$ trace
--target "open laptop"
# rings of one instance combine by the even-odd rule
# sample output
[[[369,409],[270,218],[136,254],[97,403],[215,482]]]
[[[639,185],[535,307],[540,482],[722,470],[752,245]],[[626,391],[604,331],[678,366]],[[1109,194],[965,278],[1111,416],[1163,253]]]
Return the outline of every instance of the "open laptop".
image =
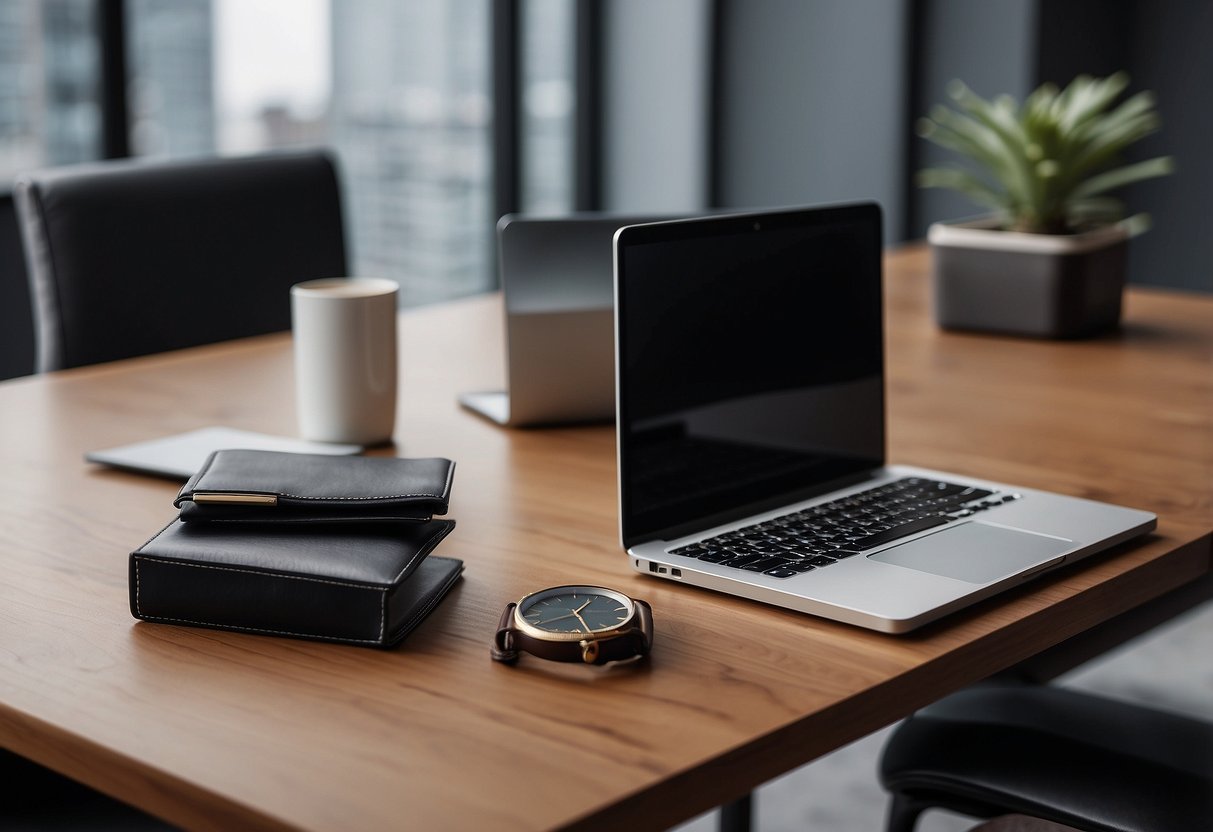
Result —
[[[887,632],[903,632],[1047,571],[1154,529],[1156,517],[1146,512],[964,476],[886,464],[880,209],[873,203],[675,221],[623,228],[615,235],[618,438],[622,541],[634,570]]]
[[[462,406],[497,423],[510,426],[609,421],[615,416],[614,377],[612,239],[618,227],[672,217],[579,213],[557,218],[540,218],[506,214],[497,224],[499,267],[505,312],[507,391],[472,392],[459,395]]]

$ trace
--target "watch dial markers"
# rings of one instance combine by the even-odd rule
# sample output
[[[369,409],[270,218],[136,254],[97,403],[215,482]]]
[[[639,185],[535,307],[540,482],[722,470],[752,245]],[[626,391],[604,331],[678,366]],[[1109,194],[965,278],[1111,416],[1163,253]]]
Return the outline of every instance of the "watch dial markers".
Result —
[[[615,628],[627,620],[630,614],[630,608],[619,599],[603,594],[582,591],[555,594],[530,603],[526,609],[521,611],[521,618],[532,626],[551,632],[564,633],[591,633]]]

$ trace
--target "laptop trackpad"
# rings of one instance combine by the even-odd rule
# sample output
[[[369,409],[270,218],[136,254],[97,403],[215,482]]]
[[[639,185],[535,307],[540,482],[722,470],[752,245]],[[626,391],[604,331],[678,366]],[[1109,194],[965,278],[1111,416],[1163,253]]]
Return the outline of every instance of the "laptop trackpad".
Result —
[[[872,554],[870,559],[977,584],[985,584],[1023,571],[1033,566],[1042,566],[1072,547],[1072,542],[1054,537],[977,522],[969,522],[947,528],[919,539]]]

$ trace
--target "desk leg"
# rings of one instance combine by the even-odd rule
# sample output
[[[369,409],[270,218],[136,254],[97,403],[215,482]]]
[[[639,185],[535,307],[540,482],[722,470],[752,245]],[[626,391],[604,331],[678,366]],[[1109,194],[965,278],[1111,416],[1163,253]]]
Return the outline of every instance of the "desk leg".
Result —
[[[719,827],[719,832],[750,832],[752,821],[752,808],[753,794],[749,793],[733,802],[720,806]]]

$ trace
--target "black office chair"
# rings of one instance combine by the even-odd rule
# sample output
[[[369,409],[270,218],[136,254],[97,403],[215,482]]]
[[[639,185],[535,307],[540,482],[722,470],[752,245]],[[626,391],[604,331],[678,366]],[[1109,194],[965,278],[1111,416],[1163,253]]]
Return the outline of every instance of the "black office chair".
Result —
[[[177,827],[57,774],[8,751],[0,748],[0,781],[3,785],[3,799],[0,803],[0,828],[9,832],[39,832],[46,830],[85,832],[175,832]]]
[[[898,727],[886,744],[880,765],[881,782],[892,795],[887,832],[912,832],[921,812],[935,807],[981,818],[1017,813],[1092,832],[1172,832],[1213,829],[1213,726],[1202,721],[1048,685],[989,684],[965,690],[917,712]]]
[[[11,194],[0,192],[0,380],[31,374],[34,368],[34,336],[28,283],[15,206]]]
[[[171,162],[119,161],[60,168],[20,175],[14,185],[34,309],[38,370],[43,372],[286,329],[290,327],[289,287],[298,281],[348,275],[337,174],[330,156],[321,150]]]

